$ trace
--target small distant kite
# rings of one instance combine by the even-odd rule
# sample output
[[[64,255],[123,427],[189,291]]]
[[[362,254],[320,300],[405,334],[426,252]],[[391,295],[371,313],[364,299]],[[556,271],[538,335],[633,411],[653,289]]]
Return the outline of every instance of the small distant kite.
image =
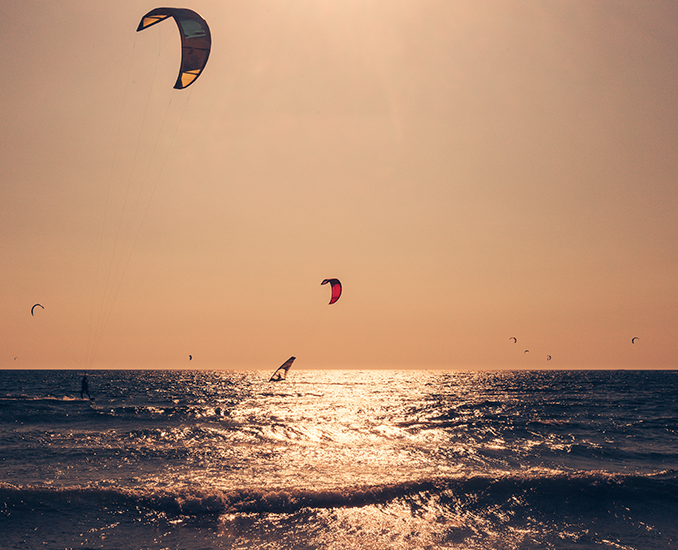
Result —
[[[547,355],[547,361],[550,361],[552,359],[551,355]]]
[[[638,337],[634,337],[631,339],[631,343],[633,344],[636,342],[634,341],[639,339]]]
[[[321,285],[331,284],[331,299],[329,305],[333,304],[338,300],[342,293],[342,286],[339,280],[335,278],[331,279],[326,279],[322,281]]]
[[[42,304],[36,303],[38,304],[33,305],[31,309],[31,315],[34,316],[34,309],[37,307],[39,307],[43,309],[44,311],[44,306],[40,305]]]
[[[189,355],[189,361],[192,360],[192,355]]]
[[[509,340],[513,340],[514,343],[517,343],[517,338],[515,337],[510,337]]]
[[[529,353],[529,350],[527,349],[523,351],[525,352],[523,353]]]

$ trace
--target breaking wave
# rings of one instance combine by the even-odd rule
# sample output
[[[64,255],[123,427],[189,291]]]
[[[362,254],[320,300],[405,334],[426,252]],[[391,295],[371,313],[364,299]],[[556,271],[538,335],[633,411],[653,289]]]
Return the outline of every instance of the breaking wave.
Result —
[[[100,504],[126,507],[144,507],[170,514],[193,515],[236,513],[292,513],[307,508],[344,508],[386,504],[396,500],[425,504],[432,501],[453,508],[463,505],[467,509],[501,505],[513,499],[519,499],[523,505],[545,507],[565,502],[574,507],[579,503],[599,503],[601,507],[608,507],[611,501],[663,502],[669,505],[678,505],[678,470],[667,470],[650,476],[611,474],[600,472],[570,473],[535,473],[523,475],[452,477],[419,480],[390,484],[317,489],[309,488],[264,488],[208,489],[185,486],[172,489],[162,489],[72,486],[68,487],[32,486],[21,486],[0,482],[0,497],[8,509],[17,506],[32,508],[47,504],[55,506]]]

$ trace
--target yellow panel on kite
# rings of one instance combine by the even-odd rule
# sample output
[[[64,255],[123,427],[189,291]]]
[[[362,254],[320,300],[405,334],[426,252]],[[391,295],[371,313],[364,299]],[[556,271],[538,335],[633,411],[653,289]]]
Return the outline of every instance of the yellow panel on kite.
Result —
[[[181,74],[181,80],[182,88],[184,88],[191,84],[199,75],[201,71],[189,71]]]
[[[157,16],[149,17],[145,16],[142,20],[140,24],[140,28],[136,30],[142,30],[151,26],[169,17],[169,14],[164,16]]]

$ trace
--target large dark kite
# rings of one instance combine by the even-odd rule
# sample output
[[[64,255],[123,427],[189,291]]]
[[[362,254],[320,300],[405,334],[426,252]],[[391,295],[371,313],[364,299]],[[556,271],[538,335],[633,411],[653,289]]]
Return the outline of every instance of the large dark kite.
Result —
[[[174,89],[184,89],[193,83],[202,72],[208,60],[211,48],[211,36],[209,28],[205,20],[192,10],[187,9],[162,7],[151,10],[141,19],[137,31],[146,29],[170,17],[174,19],[179,29],[181,38],[182,56],[179,74]]]

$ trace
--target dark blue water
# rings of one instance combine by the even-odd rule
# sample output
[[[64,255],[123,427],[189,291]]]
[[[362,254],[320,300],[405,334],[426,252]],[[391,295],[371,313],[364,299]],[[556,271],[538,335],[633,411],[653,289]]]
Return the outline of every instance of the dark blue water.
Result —
[[[214,371],[91,371],[88,378],[93,401],[79,399],[81,373],[73,371],[0,371],[0,548],[127,548],[414,549],[437,548],[472,549],[665,549],[678,547],[678,371],[534,371],[530,372],[292,371],[285,382],[269,383],[269,373]]]

